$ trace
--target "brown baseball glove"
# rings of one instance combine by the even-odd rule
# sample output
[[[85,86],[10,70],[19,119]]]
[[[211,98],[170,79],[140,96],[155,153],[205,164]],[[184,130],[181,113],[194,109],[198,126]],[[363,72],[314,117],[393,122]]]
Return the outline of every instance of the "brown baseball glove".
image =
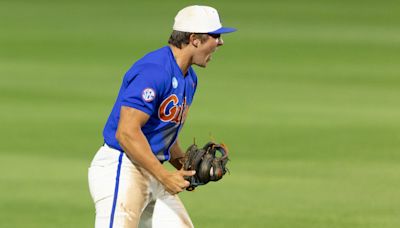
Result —
[[[228,151],[227,147],[223,144],[217,144],[213,142],[209,142],[202,148],[198,148],[196,144],[192,144],[187,150],[185,155],[184,164],[184,170],[196,170],[196,175],[184,178],[189,181],[190,185],[186,190],[190,191],[194,190],[197,186],[206,184],[210,181],[218,181],[224,176],[227,171],[226,164],[228,161]]]

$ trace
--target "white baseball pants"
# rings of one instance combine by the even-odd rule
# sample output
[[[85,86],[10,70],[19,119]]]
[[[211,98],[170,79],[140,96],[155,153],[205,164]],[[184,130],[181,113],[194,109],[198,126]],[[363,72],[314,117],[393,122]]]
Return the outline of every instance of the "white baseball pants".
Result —
[[[135,164],[123,153],[104,145],[97,152],[91,164],[88,175],[90,192],[96,207],[96,211],[95,228],[134,228],[138,227],[155,228],[182,228],[193,227],[191,220],[185,208],[177,195],[172,195],[165,191],[164,187],[150,174],[143,168]]]

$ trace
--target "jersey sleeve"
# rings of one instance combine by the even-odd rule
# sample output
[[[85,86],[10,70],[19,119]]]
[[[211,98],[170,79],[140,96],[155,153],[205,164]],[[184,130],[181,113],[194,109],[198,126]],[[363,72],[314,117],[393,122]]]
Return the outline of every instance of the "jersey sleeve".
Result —
[[[138,70],[134,72],[128,72],[125,79],[126,87],[122,95],[121,105],[131,107],[142,111],[150,115],[151,115],[157,110],[159,101],[163,94],[165,89],[165,79],[167,75],[166,71],[159,66],[152,64],[148,64],[143,66]]]

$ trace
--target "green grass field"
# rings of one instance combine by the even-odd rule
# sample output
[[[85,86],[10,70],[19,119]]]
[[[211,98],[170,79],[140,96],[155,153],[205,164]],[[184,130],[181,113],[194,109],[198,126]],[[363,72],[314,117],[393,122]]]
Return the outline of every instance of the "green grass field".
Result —
[[[198,142],[207,142],[211,133],[216,140],[226,142],[231,149],[230,174],[221,181],[181,195],[196,227],[343,228],[400,228],[400,28],[400,5],[397,1],[317,0],[229,1],[201,1],[218,8],[224,24],[239,28],[237,33],[224,36],[225,46],[218,51],[207,69],[196,68],[199,76],[199,88],[181,137],[182,144],[187,147],[195,136]],[[15,228],[93,227],[94,210],[87,186],[87,168],[94,154],[102,142],[101,132],[119,88],[122,76],[132,63],[147,52],[166,44],[176,12],[184,6],[199,2],[189,1],[80,1],[76,0],[44,1],[1,0],[0,5],[0,162],[0,227]]]

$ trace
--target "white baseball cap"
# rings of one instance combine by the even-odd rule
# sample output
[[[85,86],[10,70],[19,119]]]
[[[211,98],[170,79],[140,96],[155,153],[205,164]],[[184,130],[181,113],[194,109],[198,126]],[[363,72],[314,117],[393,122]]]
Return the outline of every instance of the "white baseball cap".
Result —
[[[212,8],[213,7],[205,6],[194,5],[186,7],[179,11],[175,18],[173,29],[174,30],[183,32],[200,33],[217,34],[228,33],[236,31],[236,28],[222,27],[220,20],[219,15],[216,9]]]

